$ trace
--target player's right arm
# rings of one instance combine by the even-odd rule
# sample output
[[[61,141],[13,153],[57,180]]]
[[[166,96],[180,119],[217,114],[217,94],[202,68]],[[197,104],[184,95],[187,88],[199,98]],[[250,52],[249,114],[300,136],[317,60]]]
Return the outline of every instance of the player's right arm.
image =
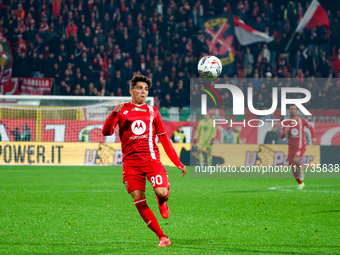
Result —
[[[117,105],[116,105],[111,113],[107,118],[102,128],[102,134],[105,136],[109,136],[113,134],[114,133],[114,129],[117,124],[119,120],[118,114],[121,110],[123,108],[123,104],[119,104]]]
[[[281,133],[280,138],[283,139],[285,138],[289,130],[289,128],[288,127],[284,127],[281,131]]]

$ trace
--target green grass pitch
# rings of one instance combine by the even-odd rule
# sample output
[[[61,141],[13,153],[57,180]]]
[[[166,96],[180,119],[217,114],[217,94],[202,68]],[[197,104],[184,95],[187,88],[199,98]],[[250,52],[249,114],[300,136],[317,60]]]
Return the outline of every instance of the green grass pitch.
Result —
[[[172,242],[172,247],[158,248],[158,240],[154,233],[149,230],[137,211],[122,182],[121,167],[76,167],[0,166],[0,254],[181,254],[340,254],[340,179],[309,179],[307,175],[305,190],[297,191],[294,178],[288,179],[192,179],[189,174],[182,179],[179,170],[167,167],[171,185],[171,194],[169,202],[170,218],[166,220],[162,219],[159,213],[154,194],[148,182],[146,192],[148,204],[155,214],[162,228]]]

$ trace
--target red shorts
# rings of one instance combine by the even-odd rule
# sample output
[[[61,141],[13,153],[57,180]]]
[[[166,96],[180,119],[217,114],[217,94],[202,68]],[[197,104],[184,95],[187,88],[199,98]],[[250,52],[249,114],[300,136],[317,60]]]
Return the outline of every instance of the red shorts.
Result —
[[[306,150],[306,146],[303,146],[300,148],[293,146],[289,146],[288,153],[288,160],[290,164],[294,164],[294,160],[293,162],[294,157],[298,157],[302,158],[303,157]]]
[[[164,187],[171,188],[168,179],[168,175],[161,162],[157,161],[151,161],[137,165],[129,165],[123,166],[123,182],[125,185],[128,192],[129,193],[135,190],[140,190],[145,191],[146,178],[149,180],[153,187],[153,188]]]

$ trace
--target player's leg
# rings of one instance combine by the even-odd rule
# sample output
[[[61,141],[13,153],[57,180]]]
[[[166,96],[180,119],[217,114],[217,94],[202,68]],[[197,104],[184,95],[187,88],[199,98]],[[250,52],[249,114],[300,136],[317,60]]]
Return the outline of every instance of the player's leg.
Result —
[[[198,150],[198,154],[199,164],[202,168],[204,166],[204,162],[203,151],[202,150]]]
[[[139,213],[149,228],[157,235],[160,240],[166,238],[166,236],[160,227],[156,218],[151,209],[148,207],[145,196],[145,176],[141,174],[137,174],[136,169],[132,169],[128,167],[124,167],[124,173],[123,181],[126,187],[128,192],[132,197],[134,199],[134,203]]]
[[[147,165],[147,169],[145,169],[147,179],[150,181],[153,187],[156,197],[160,211],[161,216],[165,219],[169,217],[169,208],[166,202],[167,201],[169,197],[170,192],[169,194],[170,185],[168,180],[168,176],[161,162],[153,162]],[[160,238],[160,242],[158,246],[163,247],[172,245],[169,239],[169,238],[165,236]]]
[[[159,204],[161,205],[166,202],[168,201],[170,194],[170,192],[168,188],[166,187],[158,187],[154,189],[154,191],[157,197],[158,201]]]
[[[296,149],[294,148],[289,148],[288,153],[288,160],[291,166],[292,172],[294,176],[294,177],[299,184],[299,185],[303,183],[300,179],[300,171],[298,165],[294,161],[295,156],[296,152]]]
[[[165,219],[169,218],[170,212],[167,202],[169,197],[170,193],[168,189],[163,187],[157,187],[159,188],[155,188],[154,190],[158,204],[161,216]]]
[[[302,189],[304,188],[304,184],[303,179],[304,181],[304,175],[302,163],[302,158],[304,154],[305,150],[306,149],[302,147],[297,150],[294,156],[293,160],[298,169],[299,177],[300,183],[299,181],[298,189]]]
[[[208,143],[206,146],[207,160],[207,164],[208,166],[212,166],[212,160],[213,158],[211,153],[212,151],[212,144]]]
[[[205,145],[203,141],[200,140],[197,146],[198,152],[199,165],[202,167],[204,166],[204,162],[203,149]]]
[[[135,190],[131,192],[130,193],[134,200],[135,205],[139,213],[147,225],[159,238],[160,239],[166,236],[160,227],[156,218],[152,211],[147,204],[145,196],[145,192],[140,190]]]
[[[169,217],[170,212],[167,203],[170,193],[169,188],[170,190],[170,185],[168,180],[168,176],[166,171],[161,163],[162,162],[153,162],[149,167],[149,171],[146,175],[147,179],[149,180],[152,185],[157,198],[158,204],[160,211],[161,216],[166,219]]]

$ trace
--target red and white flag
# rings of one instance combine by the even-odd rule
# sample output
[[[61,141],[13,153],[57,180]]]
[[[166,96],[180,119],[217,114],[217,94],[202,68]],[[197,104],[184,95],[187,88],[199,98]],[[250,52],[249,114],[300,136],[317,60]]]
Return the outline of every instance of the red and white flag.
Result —
[[[242,46],[252,44],[252,43],[263,42],[269,43],[273,41],[274,39],[273,37],[268,35],[265,33],[259,31],[247,25],[241,20],[237,20],[234,15],[234,24],[235,34],[239,42]]]
[[[301,33],[303,29],[308,28],[312,28],[318,26],[324,25],[329,32],[330,30],[330,24],[329,19],[326,12],[317,0],[313,0],[297,27],[295,32],[300,33]]]

